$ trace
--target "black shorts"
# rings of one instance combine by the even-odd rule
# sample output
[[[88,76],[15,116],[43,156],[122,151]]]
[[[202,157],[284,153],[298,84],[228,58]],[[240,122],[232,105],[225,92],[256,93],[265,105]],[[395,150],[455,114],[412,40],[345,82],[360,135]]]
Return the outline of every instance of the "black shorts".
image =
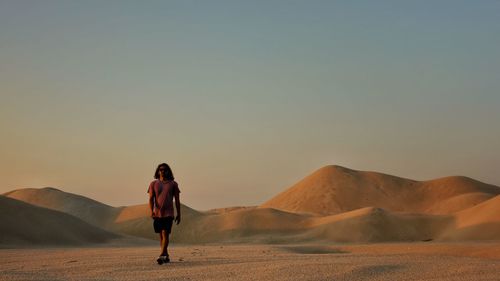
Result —
[[[169,235],[171,232],[173,222],[174,218],[172,217],[164,217],[162,218],[154,218],[153,225],[153,226],[155,233],[160,233],[162,229],[163,230],[166,230]]]

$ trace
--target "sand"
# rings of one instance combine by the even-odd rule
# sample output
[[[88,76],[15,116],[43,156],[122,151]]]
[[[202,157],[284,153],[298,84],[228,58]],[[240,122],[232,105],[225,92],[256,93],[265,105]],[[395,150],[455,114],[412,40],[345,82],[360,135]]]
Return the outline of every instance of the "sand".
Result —
[[[172,264],[158,266],[155,261],[158,250],[157,234],[153,233],[148,204],[113,207],[85,197],[53,188],[15,190],[0,196],[0,280],[302,280],[500,280],[500,187],[487,184],[465,177],[455,176],[426,181],[416,181],[374,172],[358,171],[338,166],[325,166],[260,206],[240,206],[201,211],[182,205],[182,223],[173,227],[171,238]]]
[[[173,262],[165,265],[156,265],[155,258],[158,251],[157,246],[138,247],[122,246],[87,248],[8,249],[0,250],[0,280],[302,280],[499,280],[500,264],[500,242],[483,243],[469,242],[467,243],[403,243],[344,245],[338,244],[321,245],[317,244],[301,245],[238,245],[172,246],[170,252]]]

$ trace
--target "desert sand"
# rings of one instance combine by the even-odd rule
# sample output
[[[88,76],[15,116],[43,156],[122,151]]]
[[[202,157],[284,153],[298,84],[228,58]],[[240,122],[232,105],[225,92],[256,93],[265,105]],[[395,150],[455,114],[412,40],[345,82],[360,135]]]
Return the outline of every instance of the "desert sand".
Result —
[[[0,280],[241,280],[499,280],[500,264],[500,243],[421,243],[406,243],[343,245],[211,245],[174,246],[169,250],[173,261],[169,264],[159,265],[155,262],[156,247],[121,247],[25,249],[0,249]]]

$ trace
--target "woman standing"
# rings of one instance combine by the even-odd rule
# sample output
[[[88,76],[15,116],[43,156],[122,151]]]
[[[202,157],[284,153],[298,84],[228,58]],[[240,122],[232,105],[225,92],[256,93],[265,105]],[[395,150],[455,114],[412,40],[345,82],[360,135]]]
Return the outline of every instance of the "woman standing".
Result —
[[[154,231],[160,235],[160,242],[161,250],[160,255],[156,261],[161,264],[170,262],[168,251],[169,239],[169,235],[171,232],[173,221],[179,224],[181,220],[180,204],[179,195],[180,191],[177,183],[174,179],[172,171],[168,164],[164,163],[160,163],[156,169],[154,176],[155,180],[150,183],[148,191],[149,195],[149,205],[151,212],[151,216],[153,219],[153,225]],[[173,199],[175,198],[176,216],[174,217]]]

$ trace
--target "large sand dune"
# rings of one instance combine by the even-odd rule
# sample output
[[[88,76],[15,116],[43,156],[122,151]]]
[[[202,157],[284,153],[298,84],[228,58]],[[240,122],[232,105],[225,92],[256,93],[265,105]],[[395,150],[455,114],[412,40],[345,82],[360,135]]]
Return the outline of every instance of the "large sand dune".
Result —
[[[42,245],[84,245],[90,243],[99,243],[106,242],[114,238],[118,238],[118,235],[103,230],[93,226],[77,218],[65,213],[35,206],[10,198],[4,196],[0,196],[0,245],[15,245],[19,246]]]
[[[366,207],[377,207],[392,211],[434,214],[449,214],[466,209],[495,196],[500,194],[500,188],[465,177],[458,176],[448,177],[427,181],[417,181],[374,172],[357,171],[339,166],[332,165],[321,168],[260,206],[262,208],[274,208],[291,212],[308,213],[319,215],[331,215]]]

